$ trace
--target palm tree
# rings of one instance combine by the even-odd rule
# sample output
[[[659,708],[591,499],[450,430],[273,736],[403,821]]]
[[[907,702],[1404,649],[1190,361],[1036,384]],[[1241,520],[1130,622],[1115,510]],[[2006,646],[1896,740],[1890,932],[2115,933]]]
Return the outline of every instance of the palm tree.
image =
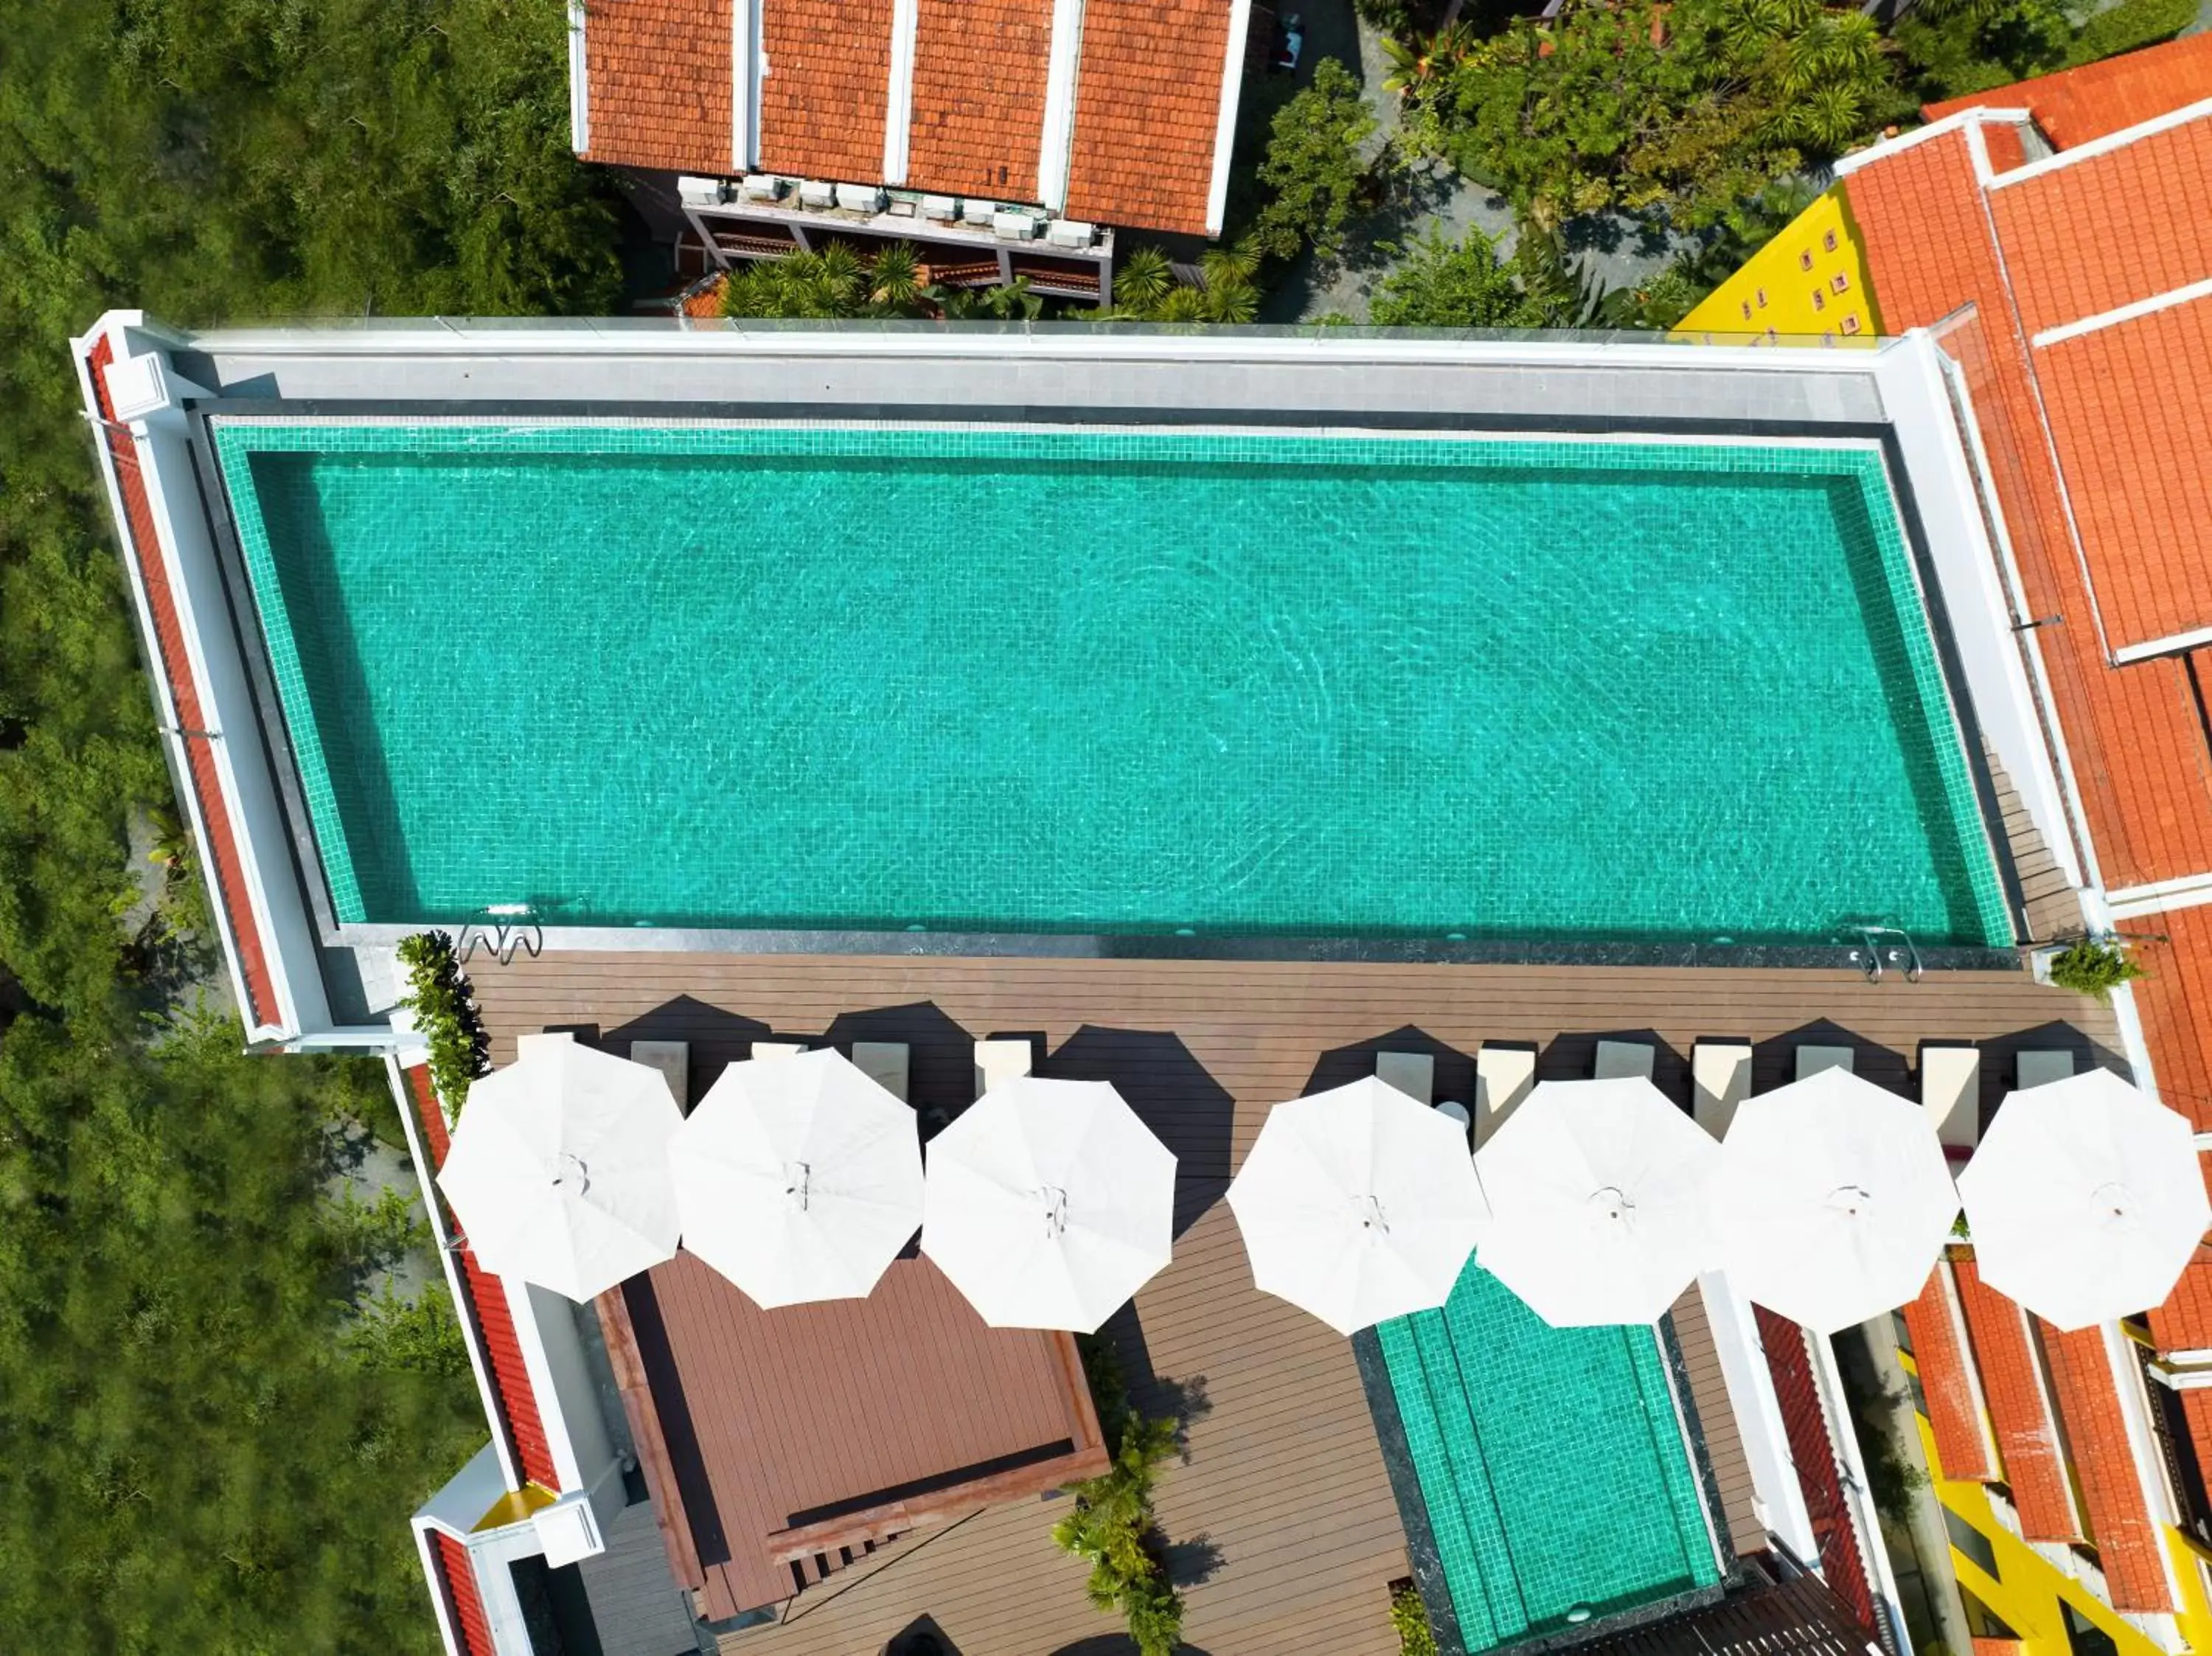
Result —
[[[1116,309],[1140,318],[1158,306],[1177,282],[1166,255],[1158,246],[1146,246],[1136,248],[1124,258],[1113,284]]]
[[[910,314],[921,299],[920,262],[916,251],[910,243],[901,241],[884,246],[877,255],[871,275],[871,298],[874,306],[897,314]]]

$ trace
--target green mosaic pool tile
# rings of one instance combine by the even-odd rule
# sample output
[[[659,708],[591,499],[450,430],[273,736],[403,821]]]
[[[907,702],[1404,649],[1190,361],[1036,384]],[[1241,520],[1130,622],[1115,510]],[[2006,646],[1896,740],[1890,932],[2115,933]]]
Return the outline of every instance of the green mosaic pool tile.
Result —
[[[1862,919],[1901,925],[1930,942],[2008,938],[2003,907],[1879,458],[1867,449],[1081,431],[222,421],[216,441],[338,917],[413,924],[523,901],[575,923],[1648,937],[1803,940]]]
[[[1602,1616],[1716,1583],[1721,1573],[1654,1331],[1643,1328],[1553,1330],[1474,1263],[1470,1264],[1446,1307],[1380,1326],[1378,1335],[1450,1593],[1471,1651],[1560,1629],[1578,1608]]]

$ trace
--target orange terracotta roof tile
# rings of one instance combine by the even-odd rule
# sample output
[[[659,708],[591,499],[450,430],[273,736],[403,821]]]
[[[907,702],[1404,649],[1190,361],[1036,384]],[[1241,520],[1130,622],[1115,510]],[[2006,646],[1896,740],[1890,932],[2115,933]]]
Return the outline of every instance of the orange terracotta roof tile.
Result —
[[[1219,0],[1088,0],[1079,72],[1067,210],[1075,218],[1197,236],[1210,233],[1207,216],[1231,9]]]
[[[1988,192],[2024,330],[2030,336],[2212,277],[2212,113],[2146,136],[2116,150],[2034,174]]]
[[[588,0],[585,25],[589,145],[584,158],[597,161],[721,175],[732,171],[732,0]]]
[[[1969,106],[2027,108],[2052,143],[2063,150],[2212,96],[2212,35],[2198,34],[2084,66],[1985,92],[1926,105],[1922,113],[1931,121]]]
[[[2144,916],[2128,924],[2129,933],[2144,938],[2134,947],[2137,960],[2148,974],[2133,986],[2132,994],[2153,1058],[2155,1081],[2161,1100],[2188,1116],[2199,1131],[2212,1131],[2212,907],[2201,907]],[[2212,1347],[2212,1306],[2201,1329],[2203,1346]],[[2212,659],[2199,664],[2212,690]],[[2209,1268],[2194,1265],[2185,1284]]]
[[[761,88],[759,161],[767,170],[835,181],[870,183],[883,179],[893,0],[765,0],[762,15],[762,47],[767,64]]]
[[[2037,352],[2037,369],[2109,647],[2118,651],[2212,629],[2212,294],[2203,298],[2063,340]],[[2160,408],[2148,417],[2142,407],[2145,387],[2155,387]],[[2212,776],[2212,750],[2197,755],[2199,770]],[[2207,188],[2208,240],[2212,240],[2212,187]],[[2207,177],[2212,179],[2212,142],[2207,142]]]
[[[2130,886],[2212,869],[2212,758],[2185,664],[2166,658],[2114,670],[2105,658],[2074,532],[2087,500],[2106,484],[2098,471],[2068,476],[2063,494],[2045,415],[2051,391],[2036,375],[2044,352],[2033,352],[2014,321],[2014,301],[1963,135],[1954,132],[1881,157],[1852,173],[1846,186],[1886,328],[1893,331],[1950,319],[1942,343],[1962,364],[2031,615],[2064,617],[2035,634],[2053,685],[2100,871],[2109,887]],[[2155,361],[2100,442],[2143,453],[2191,452],[2196,435],[2176,428],[2185,398],[2166,383],[2195,367]],[[2112,226],[2109,235],[2152,242],[2172,215],[2211,211],[2212,178],[2161,179],[2133,229]],[[2158,586],[2133,546],[2106,557],[2107,578]],[[2069,168],[2092,179],[2115,157],[2101,155]],[[2129,508],[2106,501],[2091,509],[2091,525]],[[2185,569],[2170,585],[2194,591]]]
[[[2045,1394],[2026,1315],[2015,1303],[1984,1284],[1972,1261],[1961,1259],[1954,1266],[1954,1277],[1998,1447],[2002,1480],[2009,1489],[2025,1534],[2030,1540],[2074,1541],[2083,1538],[2071,1495],[2057,1424]]]
[[[1054,8],[1052,0],[918,0],[907,183],[914,188],[1022,202],[1040,200],[1036,168],[1041,146]]]
[[[2161,1352],[2212,1350],[2212,1259],[2199,1252],[2164,1305],[2151,1311],[2149,1319],[2150,1330]]]
[[[1947,1266],[1939,1262],[1917,1299],[1903,1310],[1944,1477],[1959,1479],[1987,1479],[1996,1475],[1952,1301]]]
[[[2094,1545],[2105,1574],[2111,1604],[2121,1611],[2169,1611],[2177,1607],[2164,1561],[2160,1524],[2149,1509],[2131,1451],[2102,1328],[2067,1332],[2040,1324],[2042,1342]]]
[[[137,570],[152,629],[144,640],[151,665],[168,688],[170,706],[180,730],[204,731],[210,719],[198,695],[176,592],[173,591],[148,489],[140,469],[136,442],[127,430],[111,422],[100,428],[122,504],[126,553]],[[281,1016],[269,955],[248,895],[246,847],[233,824],[210,740],[184,738],[184,777],[196,800],[210,864],[206,871],[211,893],[227,924],[237,961],[248,1025],[275,1026]],[[113,419],[106,375],[113,361],[113,343],[104,331],[85,359],[96,403],[103,419]]]

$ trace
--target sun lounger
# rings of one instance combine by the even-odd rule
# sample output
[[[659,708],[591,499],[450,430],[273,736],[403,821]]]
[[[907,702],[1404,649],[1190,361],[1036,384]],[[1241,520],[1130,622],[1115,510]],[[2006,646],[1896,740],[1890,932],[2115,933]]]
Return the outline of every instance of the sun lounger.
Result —
[[[905,1043],[872,1042],[854,1042],[851,1053],[853,1064],[901,1101],[908,1101],[910,1057],[909,1046]]]
[[[2070,1077],[2075,1072],[2075,1058],[2072,1052],[2063,1049],[2024,1049],[2016,1054],[2016,1090],[2022,1090]]]
[[[1535,1081],[1536,1052],[1528,1047],[1486,1043],[1479,1051],[1476,1062],[1476,1093],[1474,1125],[1477,1146],[1487,1142],[1533,1088]]]
[[[1000,1083],[1029,1074],[1035,1060],[1030,1041],[1018,1040],[979,1040],[975,1046],[975,1088],[978,1097]]]
[[[799,1055],[807,1050],[805,1044],[801,1042],[763,1041],[757,1040],[751,1044],[751,1056],[755,1060],[783,1059]]]
[[[572,1031],[561,1030],[523,1034],[517,1037],[517,1058],[519,1061],[560,1046],[573,1043],[574,1036]]]
[[[1598,1079],[1651,1079],[1656,1052],[1651,1043],[1601,1040],[1597,1044],[1592,1075]]]
[[[654,1069],[662,1074],[678,1107],[689,1111],[689,1048],[687,1041],[639,1040],[631,1042],[629,1056],[632,1061]]]
[[[1738,1106],[1749,1095],[1753,1049],[1743,1042],[1701,1040],[1694,1044],[1692,1065],[1694,1119],[1716,1139],[1724,1137]]]
[[[1796,1079],[1802,1081],[1825,1070],[1841,1069],[1848,1072],[1855,1071],[1855,1052],[1851,1047],[1824,1045],[1800,1045],[1796,1051]]]
[[[1978,1144],[1980,1128],[1979,1052],[1972,1046],[1923,1045],[1920,1057],[1920,1092],[1923,1104],[1946,1150],[1955,1160],[1964,1159]]]
[[[1381,1052],[1376,1054],[1376,1074],[1379,1079],[1424,1105],[1432,1102],[1434,1088],[1434,1055],[1422,1052]]]

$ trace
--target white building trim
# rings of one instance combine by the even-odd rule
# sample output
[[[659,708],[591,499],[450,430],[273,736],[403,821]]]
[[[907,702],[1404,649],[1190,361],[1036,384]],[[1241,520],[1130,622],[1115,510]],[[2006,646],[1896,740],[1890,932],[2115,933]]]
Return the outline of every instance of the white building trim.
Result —
[[[2039,332],[2031,342],[2039,349],[2212,295],[2212,278],[2208,278]]]
[[[1037,170],[1037,192],[1042,203],[1055,214],[1065,211],[1072,162],[1073,144],[1085,0],[1054,0]]]
[[[1837,159],[1832,168],[1838,177],[1846,177],[1864,167],[1946,135],[1972,128],[1986,120],[2022,125],[2032,124],[2032,116],[2027,109],[1975,107],[1959,111],[1893,139],[1887,140]]]
[[[2212,872],[2198,872],[2136,886],[2113,889],[2106,893],[2106,901],[2112,919],[2127,920],[2212,903]]]
[[[1248,33],[1250,25],[1250,0],[1232,0],[1223,73],[1206,212],[1206,234],[1209,238],[1218,237],[1224,222],[1231,166],[1238,114]]]
[[[769,70],[761,38],[761,0],[732,0],[731,172],[741,174],[754,170],[761,148],[761,83]]]
[[[913,106],[913,82],[918,30],[919,0],[893,0],[883,168],[884,184],[893,187],[903,186],[907,182]]]
[[[580,156],[587,154],[590,147],[588,63],[586,36],[586,0],[568,0],[568,47],[569,84],[569,106],[572,150]]]

